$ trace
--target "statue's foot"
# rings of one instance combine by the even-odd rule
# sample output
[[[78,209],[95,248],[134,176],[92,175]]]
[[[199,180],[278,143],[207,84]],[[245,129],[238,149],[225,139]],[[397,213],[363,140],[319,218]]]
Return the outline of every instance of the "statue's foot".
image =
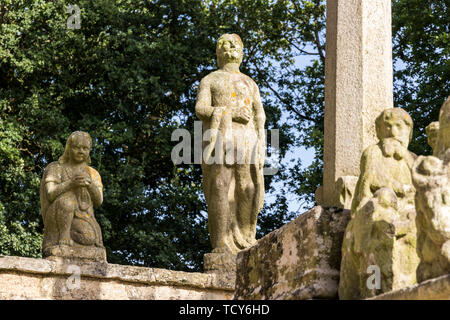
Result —
[[[235,228],[234,227],[233,234],[233,244],[237,251],[251,247],[256,241],[256,239],[252,239],[243,235],[239,229]]]
[[[62,245],[73,246],[74,244],[73,240],[69,239],[61,239],[63,240],[59,240],[58,243],[60,245]]]

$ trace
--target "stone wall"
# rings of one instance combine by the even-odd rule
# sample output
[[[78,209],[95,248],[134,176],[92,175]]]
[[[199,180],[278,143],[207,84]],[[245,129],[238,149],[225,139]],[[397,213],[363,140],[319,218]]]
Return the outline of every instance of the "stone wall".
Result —
[[[325,208],[317,206],[289,223],[262,238],[252,247],[237,254],[236,291],[235,298],[244,300],[253,299],[337,299],[342,243],[345,229],[350,217],[350,211],[336,208]]]
[[[174,299],[197,299],[201,300],[232,299],[234,294],[234,279],[226,274],[216,274],[192,273],[160,269],[91,262],[69,262],[58,259],[51,260],[6,256],[0,256],[0,299],[89,299],[93,300],[98,299],[104,300],[115,299],[169,300]]]

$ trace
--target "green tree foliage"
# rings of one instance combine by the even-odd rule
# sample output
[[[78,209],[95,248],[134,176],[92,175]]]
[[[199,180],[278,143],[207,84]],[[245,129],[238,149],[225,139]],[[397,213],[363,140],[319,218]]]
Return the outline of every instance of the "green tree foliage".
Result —
[[[244,71],[266,57],[275,59],[283,41],[275,37],[279,19],[267,27],[273,40],[263,37],[262,30],[256,38],[257,23],[271,16],[271,11],[260,10],[258,3],[268,9],[269,1],[254,2],[218,1],[205,2],[195,1],[80,0],[76,3],[81,9],[81,29],[67,29],[66,1],[22,0],[5,0],[0,3],[0,104],[1,167],[0,184],[1,254],[39,256],[42,227],[39,204],[39,185],[44,167],[62,154],[66,138],[74,130],[88,131],[94,139],[92,154],[93,164],[101,174],[105,188],[103,205],[95,212],[102,229],[109,262],[134,264],[182,270],[201,270],[203,253],[210,250],[207,228],[206,210],[201,189],[201,173],[199,165],[174,166],[171,160],[171,133],[178,127],[193,130],[196,87],[200,79],[215,68],[215,42],[220,34],[231,31],[239,33],[247,45]],[[282,112],[268,103],[268,127],[276,127]],[[266,224],[268,228],[277,227],[285,221],[284,212],[280,212],[272,222]],[[236,19],[236,12],[245,12],[248,16]],[[237,10],[239,6],[248,6],[248,10]],[[271,176],[266,183],[269,190]]]
[[[39,257],[43,230],[39,201],[39,185],[44,167],[62,154],[67,137],[74,130],[85,130],[93,136],[92,164],[101,174],[105,188],[103,205],[95,211],[102,228],[109,262],[183,270],[202,270],[202,255],[210,250],[207,226],[206,207],[201,188],[200,165],[173,165],[171,158],[173,143],[170,136],[175,128],[185,128],[193,133],[196,92],[199,80],[215,68],[215,41],[224,32],[235,32],[242,37],[245,47],[242,71],[254,78],[260,87],[267,118],[266,127],[280,129],[280,158],[292,147],[304,146],[315,151],[315,159],[309,167],[301,169],[301,156],[291,164],[283,163],[278,174],[266,177],[266,205],[261,213],[258,232],[259,236],[279,227],[296,214],[288,210],[287,191],[312,206],[314,189],[321,183],[323,131],[325,36],[325,0],[272,1],[268,0],[81,0],[73,1],[81,8],[81,29],[67,29],[66,0],[0,0],[0,254]],[[448,1],[426,1],[396,0],[393,7],[394,39],[394,55],[397,62],[395,95],[397,105],[407,108],[416,122],[416,137],[422,142],[425,125],[436,119],[436,113],[448,91],[448,24],[446,20]],[[427,151],[421,142],[414,145],[415,152]]]
[[[450,6],[450,0],[437,1],[433,0],[395,0],[393,4],[393,24],[394,44],[393,49],[395,78],[394,98],[396,106],[405,108],[414,120],[414,137],[410,147],[412,151],[418,154],[431,154],[431,149],[427,144],[425,132],[425,128],[430,122],[438,120],[440,108],[445,100],[450,94],[450,20],[449,16]]]

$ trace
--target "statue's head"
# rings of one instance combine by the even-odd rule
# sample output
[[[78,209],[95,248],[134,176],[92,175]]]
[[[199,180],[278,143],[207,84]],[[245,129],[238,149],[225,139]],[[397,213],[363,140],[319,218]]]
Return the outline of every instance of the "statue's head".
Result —
[[[67,140],[65,150],[63,155],[59,159],[59,164],[68,163],[85,163],[89,165],[91,161],[89,154],[92,147],[92,138],[88,133],[80,131],[76,131],[71,134]]]
[[[440,111],[439,120],[439,126],[438,143],[437,141],[438,147],[438,153],[444,155],[450,147],[450,98],[449,96],[442,106]]]
[[[413,121],[407,112],[401,108],[392,108],[384,110],[377,118],[376,121],[376,131],[378,139],[381,141],[387,138],[392,138],[396,140],[402,144],[406,148],[409,144],[412,138]]]
[[[243,57],[243,43],[240,37],[236,34],[223,34],[218,40],[216,47],[217,63],[220,68],[227,63],[236,63],[241,64]]]
[[[434,151],[435,151],[437,147],[437,143],[439,130],[439,123],[440,122],[436,121],[431,123],[425,128],[428,143],[433,150]]]

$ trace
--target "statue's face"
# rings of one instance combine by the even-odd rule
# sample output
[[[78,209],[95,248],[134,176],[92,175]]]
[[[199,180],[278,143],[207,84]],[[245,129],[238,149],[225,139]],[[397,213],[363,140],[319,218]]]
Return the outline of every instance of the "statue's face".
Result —
[[[394,118],[388,119],[386,120],[384,125],[385,127],[385,138],[393,138],[401,143],[403,146],[407,147],[409,143],[410,133],[410,127],[406,124],[404,120],[400,118],[392,117]]]
[[[218,43],[217,48],[217,53],[219,58],[225,63],[241,63],[243,55],[243,48],[240,42],[237,38],[227,34],[227,35],[221,37]]]
[[[88,159],[91,147],[89,141],[85,138],[81,136],[75,136],[71,143],[70,154],[72,162],[79,164],[78,163],[86,162]]]

